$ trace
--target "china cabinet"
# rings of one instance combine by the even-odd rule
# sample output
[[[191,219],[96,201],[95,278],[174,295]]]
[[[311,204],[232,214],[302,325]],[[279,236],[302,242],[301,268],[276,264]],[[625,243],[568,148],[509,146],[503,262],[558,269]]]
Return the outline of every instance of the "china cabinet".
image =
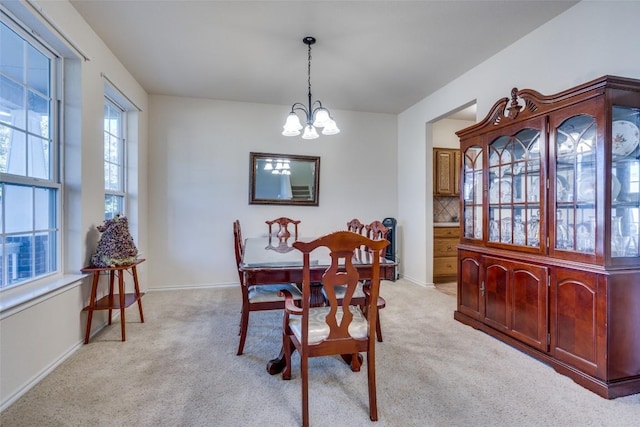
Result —
[[[461,165],[461,155],[460,150],[454,149],[438,148],[434,148],[434,196],[458,196],[460,187],[459,182],[459,173]]]
[[[511,90],[511,96],[497,101],[483,121],[458,132],[462,151],[461,194],[462,235],[458,247],[458,304],[454,316],[457,320],[481,330],[549,364],[557,371],[604,397],[613,398],[640,392],[640,147],[640,80],[605,76],[548,97],[530,89]]]

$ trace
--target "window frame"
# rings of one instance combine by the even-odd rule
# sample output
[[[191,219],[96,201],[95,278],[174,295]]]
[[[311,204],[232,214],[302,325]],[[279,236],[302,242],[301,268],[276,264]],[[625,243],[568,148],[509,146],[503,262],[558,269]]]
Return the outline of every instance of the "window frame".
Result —
[[[105,219],[110,219],[116,214],[123,216],[127,216],[127,191],[128,185],[127,162],[126,130],[127,128],[127,110],[105,92],[104,101],[104,106],[114,110],[118,112],[118,135],[114,135],[106,125],[106,117],[103,117],[105,123],[104,127],[103,142],[104,175],[105,209]],[[107,143],[106,139],[114,136],[118,138],[119,165],[112,162],[109,155],[104,149]],[[107,184],[107,168],[114,165],[118,168],[120,188],[116,190],[111,189]],[[107,197],[112,197],[121,198],[121,212],[115,212],[110,216],[107,207]]]
[[[63,112],[61,108],[63,93],[63,57],[46,43],[30,31],[29,27],[8,14],[4,10],[0,10],[0,22],[20,37],[23,41],[48,59],[49,63],[48,90],[48,148],[49,152],[48,177],[29,177],[26,170],[24,175],[0,171],[0,191],[8,185],[32,188],[32,223],[29,228],[10,232],[5,229],[7,208],[5,201],[0,200],[0,221],[0,245],[5,246],[7,236],[29,235],[34,243],[43,232],[54,236],[54,242],[48,242],[50,252],[45,254],[50,260],[44,273],[36,274],[37,249],[32,246],[29,261],[30,276],[12,283],[8,283],[8,256],[2,256],[0,260],[2,273],[0,291],[19,288],[53,277],[59,279],[62,275],[62,267],[64,263],[63,240],[64,236],[63,221],[63,203],[64,197],[61,171],[63,160],[61,138]],[[47,229],[39,228],[36,219],[37,204],[35,202],[35,192],[38,188],[52,193],[51,210],[47,216]],[[22,64],[23,74],[19,80],[6,74],[2,75],[19,85],[28,93],[37,89],[30,86],[25,74],[28,69],[28,55],[24,55]],[[5,127],[23,131],[9,122],[2,122]],[[28,124],[24,131],[27,137],[33,133],[28,133]],[[37,135],[40,139],[43,135]],[[42,95],[41,91],[36,92]]]

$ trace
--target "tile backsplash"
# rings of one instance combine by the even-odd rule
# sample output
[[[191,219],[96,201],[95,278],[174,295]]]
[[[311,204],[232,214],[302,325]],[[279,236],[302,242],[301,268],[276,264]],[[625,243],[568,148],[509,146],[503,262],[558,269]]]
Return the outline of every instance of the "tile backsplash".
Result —
[[[459,205],[460,199],[457,197],[434,197],[434,222],[456,222],[459,220],[460,210]]]

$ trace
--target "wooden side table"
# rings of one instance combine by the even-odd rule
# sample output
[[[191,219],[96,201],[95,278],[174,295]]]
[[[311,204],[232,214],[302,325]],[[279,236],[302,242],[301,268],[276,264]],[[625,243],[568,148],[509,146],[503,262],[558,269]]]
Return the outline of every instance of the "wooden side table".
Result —
[[[85,340],[86,345],[89,341],[93,312],[95,310],[109,310],[109,315],[108,324],[111,325],[112,321],[112,309],[120,309],[121,321],[121,333],[122,341],[126,341],[125,326],[125,309],[137,301],[141,323],[144,323],[144,319],[141,298],[145,293],[140,293],[137,272],[137,265],[146,260],[144,259],[138,259],[132,264],[120,266],[108,267],[101,267],[89,266],[82,269],[82,273],[93,273],[93,279],[90,300],[88,306],[82,309],[88,312]],[[96,301],[97,289],[100,277],[102,274],[109,274],[109,294]],[[124,293],[124,276],[129,269],[133,278],[134,284],[134,293]],[[114,297],[114,286],[115,276],[118,276],[118,283],[119,291],[117,300]]]

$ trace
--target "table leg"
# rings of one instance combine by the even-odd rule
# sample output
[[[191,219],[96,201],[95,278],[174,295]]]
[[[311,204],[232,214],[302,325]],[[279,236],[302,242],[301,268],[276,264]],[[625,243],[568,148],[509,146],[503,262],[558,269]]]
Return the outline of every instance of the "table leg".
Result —
[[[280,353],[277,358],[270,360],[267,365],[267,371],[270,375],[274,375],[279,373],[283,371],[286,365],[284,351],[281,347]]]
[[[114,290],[114,275],[115,273],[112,269],[109,273],[109,296],[110,304],[114,303],[113,302]],[[111,307],[108,311],[108,325],[112,325],[112,310]]]
[[[120,302],[121,324],[121,329],[122,341],[126,341],[125,330],[125,300],[124,283],[124,279],[123,275],[124,271],[120,270],[118,273],[119,295]]]
[[[342,359],[348,364],[351,366],[351,370],[354,372],[359,372],[363,361],[363,357],[361,353],[357,353],[357,357],[355,358],[354,359],[352,354],[345,354],[341,355]]]
[[[87,323],[84,343],[88,344],[90,336],[91,330],[92,318],[94,309],[98,283],[99,279],[99,272],[95,271],[93,275],[91,294],[88,309]]]
[[[310,288],[310,307],[317,307],[324,306],[326,302],[325,303],[325,298],[322,292],[323,287],[322,283],[316,282],[312,282]]]
[[[144,323],[144,318],[142,304],[140,294],[138,279],[137,274],[137,269],[135,265],[132,268],[132,272],[134,284],[135,292],[137,299],[138,306],[141,323]]]

